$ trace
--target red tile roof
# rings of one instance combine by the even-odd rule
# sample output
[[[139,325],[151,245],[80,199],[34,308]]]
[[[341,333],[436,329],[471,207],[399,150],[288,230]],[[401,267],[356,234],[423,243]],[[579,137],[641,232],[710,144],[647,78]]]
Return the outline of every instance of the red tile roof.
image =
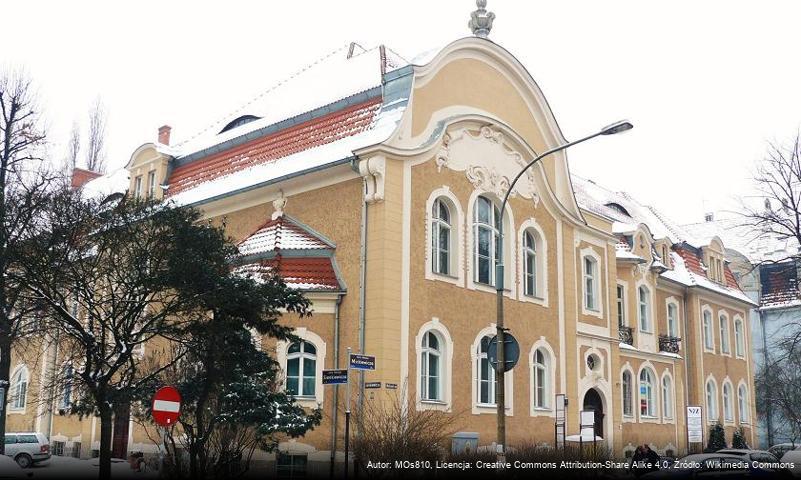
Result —
[[[238,245],[241,255],[250,255],[283,250],[300,250],[335,249],[334,245],[325,239],[315,234],[308,228],[286,215],[282,215],[277,218],[269,221],[260,227]]]
[[[760,277],[762,292],[760,300],[762,306],[776,306],[785,305],[799,300],[799,289],[796,263],[791,261],[774,264],[765,264],[760,267]]]
[[[73,168],[71,182],[71,186],[73,189],[81,187],[85,184],[92,180],[104,175],[101,173],[75,167],[77,168]]]
[[[693,274],[705,278],[710,281],[715,281],[708,277],[707,272],[702,266],[702,262],[701,253],[694,248],[680,244],[674,246],[673,250],[681,256],[687,269]],[[725,270],[725,287],[741,291],[741,290],[733,274],[726,264],[724,268]]]
[[[335,271],[332,258],[324,257],[283,257],[279,255],[274,258],[248,264],[237,268],[239,272],[256,276],[277,273],[288,286],[301,290],[315,290],[338,291],[345,290],[340,283]]]
[[[175,168],[168,179],[169,188],[166,193],[168,197],[174,195],[203,183],[244,169],[256,165],[265,163],[360,133],[370,126],[382,102],[381,96],[258,138],[228,150],[189,163]]]

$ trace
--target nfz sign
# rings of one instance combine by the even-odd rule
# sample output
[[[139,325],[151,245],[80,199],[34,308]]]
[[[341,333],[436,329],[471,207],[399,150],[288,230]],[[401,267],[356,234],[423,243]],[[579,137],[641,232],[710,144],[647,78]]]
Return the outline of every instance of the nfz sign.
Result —
[[[375,356],[366,355],[358,354],[350,354],[350,368],[360,370],[375,370],[376,364],[375,360]]]

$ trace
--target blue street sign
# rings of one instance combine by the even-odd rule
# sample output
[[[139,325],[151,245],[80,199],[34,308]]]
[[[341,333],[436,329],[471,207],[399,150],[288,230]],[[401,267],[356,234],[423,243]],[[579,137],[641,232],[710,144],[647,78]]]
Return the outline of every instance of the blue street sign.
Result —
[[[325,385],[348,384],[348,369],[332,369],[330,370],[323,370],[322,375],[322,384]]]
[[[505,365],[504,372],[510,371],[517,363],[519,359],[520,351],[519,344],[513,335],[508,332],[504,332],[504,341],[505,347],[504,351],[505,357],[504,361]],[[488,347],[487,356],[490,362],[493,366],[497,365],[497,336],[493,336]]]
[[[376,364],[375,357],[373,356],[358,354],[350,354],[350,368],[360,370],[375,370]]]

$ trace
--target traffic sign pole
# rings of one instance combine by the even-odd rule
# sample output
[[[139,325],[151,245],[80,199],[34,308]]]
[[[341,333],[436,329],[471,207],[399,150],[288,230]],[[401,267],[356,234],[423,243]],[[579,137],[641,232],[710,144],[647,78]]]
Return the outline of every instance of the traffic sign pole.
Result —
[[[351,357],[351,347],[347,347],[348,364],[347,368],[348,374],[348,380],[346,388],[346,399],[345,422],[345,434],[344,445],[345,455],[344,478],[347,479],[349,470],[349,442],[350,438],[351,395],[350,373]]]

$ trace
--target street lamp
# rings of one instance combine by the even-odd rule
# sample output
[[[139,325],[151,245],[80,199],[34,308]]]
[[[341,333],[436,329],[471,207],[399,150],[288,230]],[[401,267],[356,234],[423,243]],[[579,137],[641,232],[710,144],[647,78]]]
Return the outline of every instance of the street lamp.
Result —
[[[503,254],[503,218],[505,209],[509,196],[520,177],[530,168],[544,157],[601,135],[611,135],[621,133],[634,128],[630,122],[623,120],[607,126],[597,132],[582,138],[551,149],[537,156],[520,171],[511,182],[503,198],[500,208],[499,241],[495,272],[497,314],[496,326],[497,332],[496,394],[497,412],[497,452],[499,461],[504,461],[506,435],[505,420],[505,337],[503,302],[504,277]]]

